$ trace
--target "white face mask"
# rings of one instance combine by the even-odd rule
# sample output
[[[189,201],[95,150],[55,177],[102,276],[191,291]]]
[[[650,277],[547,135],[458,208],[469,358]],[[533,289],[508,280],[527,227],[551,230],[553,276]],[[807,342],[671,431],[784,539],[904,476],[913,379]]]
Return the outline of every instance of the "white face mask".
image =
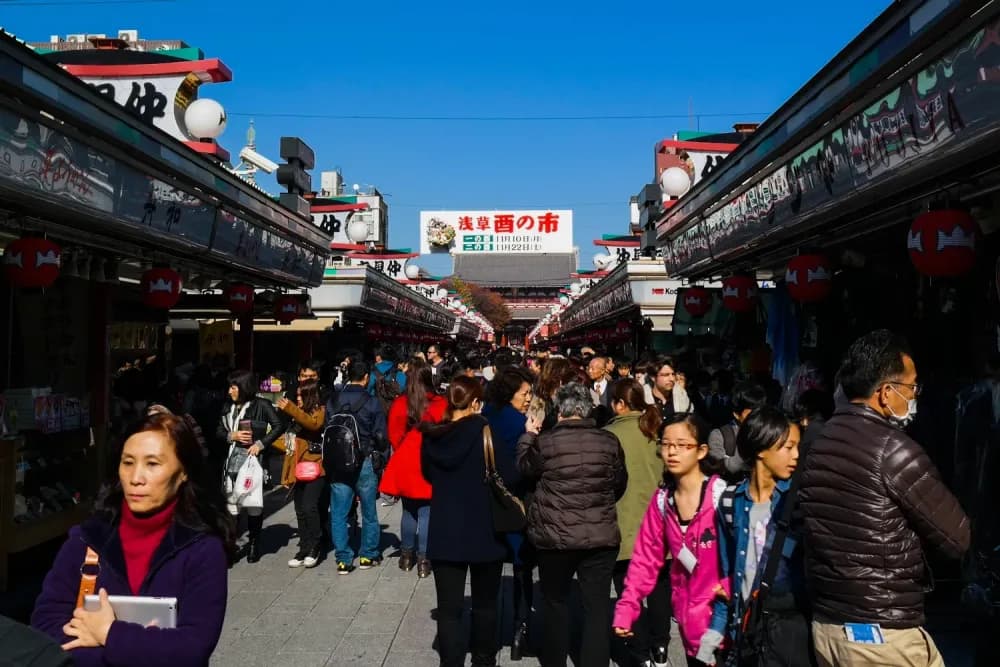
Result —
[[[907,401],[907,412],[903,416],[899,416],[890,408],[888,408],[890,415],[888,419],[901,429],[909,425],[914,419],[917,414],[917,401],[915,397]],[[902,394],[892,385],[889,387],[902,398]]]

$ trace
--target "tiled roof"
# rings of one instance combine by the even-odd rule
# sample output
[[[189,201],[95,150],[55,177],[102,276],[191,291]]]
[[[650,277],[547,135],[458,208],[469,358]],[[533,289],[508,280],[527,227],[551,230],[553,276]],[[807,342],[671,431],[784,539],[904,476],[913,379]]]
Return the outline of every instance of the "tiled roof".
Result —
[[[576,255],[572,253],[562,254],[504,254],[470,253],[454,255],[454,274],[461,279],[486,287],[517,286],[562,286],[571,282],[570,274],[576,272]]]

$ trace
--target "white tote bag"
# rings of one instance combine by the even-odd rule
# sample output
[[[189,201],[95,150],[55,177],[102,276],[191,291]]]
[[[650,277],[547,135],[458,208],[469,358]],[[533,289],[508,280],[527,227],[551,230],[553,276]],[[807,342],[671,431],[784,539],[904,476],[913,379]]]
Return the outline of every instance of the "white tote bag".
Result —
[[[231,488],[228,500],[229,504],[234,505],[239,508],[263,508],[263,469],[255,456],[248,456],[241,467]]]

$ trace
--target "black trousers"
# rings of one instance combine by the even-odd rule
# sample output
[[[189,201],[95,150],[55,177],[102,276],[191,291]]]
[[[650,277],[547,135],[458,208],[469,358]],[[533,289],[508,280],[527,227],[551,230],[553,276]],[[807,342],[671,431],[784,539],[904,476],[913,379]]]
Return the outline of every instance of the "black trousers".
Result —
[[[618,547],[583,550],[548,550],[538,549],[537,554],[541,589],[544,597],[544,643],[540,658],[543,667],[565,667],[568,659],[570,636],[570,614],[568,602],[572,580],[575,574],[579,581],[583,611],[582,638],[579,667],[607,667],[610,660],[611,610],[608,593],[612,582],[612,574],[618,551]]]
[[[434,560],[432,564],[437,598],[437,621],[438,647],[441,667],[462,667],[466,656],[465,639],[462,635],[462,614],[464,609],[466,573],[471,576],[471,598],[472,602],[470,647],[472,655],[472,665],[491,666],[496,665],[497,639],[497,605],[500,589],[503,561],[484,563],[470,563]]]
[[[640,664],[649,659],[651,649],[658,646],[668,647],[672,611],[670,579],[670,568],[666,566],[661,569],[655,588],[647,598],[638,618],[632,629],[635,636],[625,641],[636,664]],[[616,595],[620,598],[624,590],[624,581],[631,560],[616,561],[613,574],[613,584]]]
[[[322,537],[322,525],[320,519],[320,499],[327,482],[323,477],[309,482],[297,481],[293,488],[293,498],[300,539],[299,551],[305,554],[320,546]]]

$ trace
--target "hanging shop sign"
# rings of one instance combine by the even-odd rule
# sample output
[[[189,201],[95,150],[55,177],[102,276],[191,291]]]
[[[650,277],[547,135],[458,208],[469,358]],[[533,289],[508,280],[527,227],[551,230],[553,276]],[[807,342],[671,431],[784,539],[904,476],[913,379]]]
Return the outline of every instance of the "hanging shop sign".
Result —
[[[225,295],[229,310],[234,314],[239,315],[245,314],[253,312],[255,292],[253,286],[242,283],[233,283],[228,286]]]
[[[816,254],[798,255],[789,262],[785,276],[786,287],[790,295],[794,300],[805,303],[811,303],[824,300],[830,293],[832,286],[832,272],[829,262],[824,256]]]
[[[148,307],[167,310],[175,306],[180,299],[182,287],[181,275],[172,269],[165,267],[157,267],[146,271],[141,276],[140,287],[143,301]]]
[[[935,277],[952,277],[962,275],[972,270],[976,260],[976,240],[978,233],[978,226],[968,211],[961,209],[940,209],[926,212],[917,217],[912,224],[907,236],[907,246],[912,263],[924,275]]]
[[[623,274],[621,280],[607,291],[603,291],[604,283],[598,283],[596,290],[603,290],[588,299],[588,302],[578,307],[574,304],[561,319],[563,329],[570,330],[602,319],[634,305],[631,286]]]
[[[693,286],[682,291],[679,297],[684,308],[692,317],[699,318],[711,311],[713,303],[713,298],[712,294],[708,289],[697,286]]]
[[[868,106],[804,149],[788,162],[763,175],[748,189],[716,206],[706,218],[670,241],[666,260],[669,273],[690,272],[708,255],[718,262],[743,251],[750,240],[759,245],[812,217],[832,212],[847,197],[883,187],[912,170],[913,166],[960,155],[968,146],[990,140],[990,134],[1000,130],[1000,85],[992,73],[1000,69],[1000,48],[987,48],[1000,40],[1000,21],[996,21],[962,39],[948,52],[881,97],[873,99]]]
[[[16,287],[29,288],[43,288],[51,286],[60,275],[61,259],[61,248],[50,240],[39,237],[24,237],[11,242],[5,249],[3,259],[4,270],[9,282]]]
[[[234,355],[234,338],[232,320],[220,320],[212,323],[199,322],[199,356],[201,363],[208,363],[221,356],[232,361]]]
[[[293,295],[280,295],[275,299],[274,314],[276,321],[281,324],[289,324],[303,315],[304,315],[304,305],[300,297]]]
[[[399,293],[385,285],[373,284],[366,281],[361,300],[361,306],[370,310],[390,315],[395,319],[416,323],[440,330],[450,330],[454,323],[454,317],[432,308],[428,308],[425,303],[418,302],[404,287],[398,286],[404,293]]]
[[[496,211],[424,211],[420,213],[421,254],[440,253],[497,253],[504,254],[573,253],[573,214],[571,210],[500,210]]]
[[[743,274],[737,274],[722,280],[722,302],[724,307],[733,312],[742,313],[752,311],[756,303],[758,292],[758,285],[753,277]]]

